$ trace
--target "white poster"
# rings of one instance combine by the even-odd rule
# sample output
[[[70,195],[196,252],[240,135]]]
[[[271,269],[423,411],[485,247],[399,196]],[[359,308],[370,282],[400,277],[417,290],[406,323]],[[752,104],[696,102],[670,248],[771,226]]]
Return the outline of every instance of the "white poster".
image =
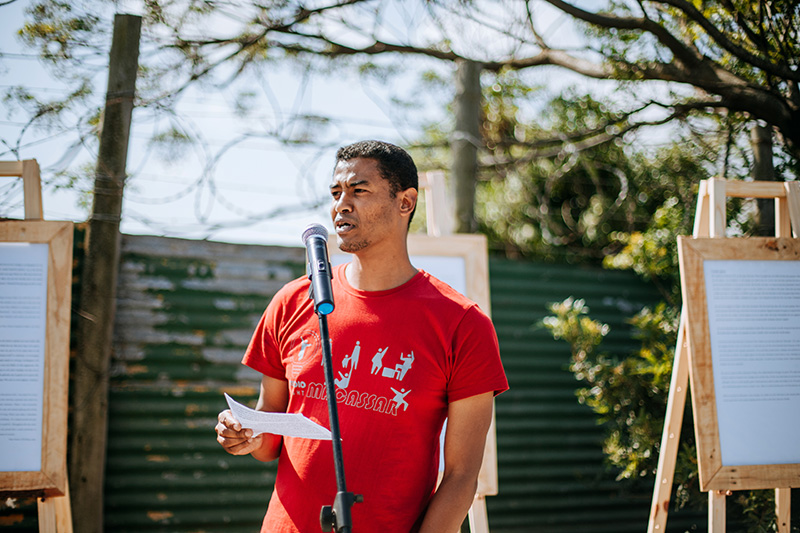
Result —
[[[800,463],[800,346],[800,261],[754,261],[704,260],[704,269],[716,404],[723,466],[785,464]]]
[[[466,263],[464,258],[460,256],[433,256],[413,255],[409,258],[415,268],[421,269],[449,285],[454,289],[463,295],[466,295],[467,288],[466,275]],[[330,259],[332,265],[335,266],[350,262],[351,258],[351,254],[333,253]]]
[[[42,467],[41,458],[43,411],[44,362],[46,329],[48,244],[31,243],[0,243],[0,429],[0,472],[40,471]]]

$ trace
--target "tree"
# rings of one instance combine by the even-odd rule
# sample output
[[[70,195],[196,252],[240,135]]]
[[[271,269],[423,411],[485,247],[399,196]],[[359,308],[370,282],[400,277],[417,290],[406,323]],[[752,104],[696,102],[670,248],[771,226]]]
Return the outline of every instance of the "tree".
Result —
[[[744,113],[774,126],[795,158],[800,148],[798,73],[798,33],[800,29],[800,12],[795,1],[758,3],[724,0],[704,3],[700,8],[689,2],[678,0],[641,3],[623,2],[604,13],[590,13],[560,0],[547,0],[550,4],[591,26],[600,42],[599,53],[606,59],[605,69],[581,67],[584,74],[597,77],[610,77],[626,81],[655,80],[685,84],[698,90],[699,95],[676,101],[674,107],[676,112],[686,109],[724,108],[733,113]],[[571,59],[563,60],[555,53],[554,63],[577,70],[580,65]]]

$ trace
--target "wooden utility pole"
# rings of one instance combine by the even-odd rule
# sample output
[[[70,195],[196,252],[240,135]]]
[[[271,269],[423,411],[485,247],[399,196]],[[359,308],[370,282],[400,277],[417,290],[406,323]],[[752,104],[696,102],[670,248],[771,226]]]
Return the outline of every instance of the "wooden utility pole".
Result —
[[[126,172],[126,163],[138,65],[141,16],[117,14],[114,20],[114,30],[110,56],[107,94],[95,174],[93,206],[88,225],[77,322],[77,344],[73,374],[73,398],[69,470],[75,530],[84,533],[103,533],[104,484],[107,434],[109,372],[119,258],[120,238],[119,228]]]
[[[456,233],[473,233],[478,229],[474,214],[475,191],[477,180],[477,152],[482,143],[480,131],[481,93],[480,75],[483,65],[473,61],[461,60],[457,62],[456,83],[456,92],[454,102],[455,128],[451,140],[452,161],[451,172],[451,188],[453,192]]]

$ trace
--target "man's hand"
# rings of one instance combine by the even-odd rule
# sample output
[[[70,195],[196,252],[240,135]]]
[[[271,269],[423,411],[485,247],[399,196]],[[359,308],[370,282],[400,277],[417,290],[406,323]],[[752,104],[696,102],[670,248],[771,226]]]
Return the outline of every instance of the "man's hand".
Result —
[[[234,417],[229,409],[227,409],[218,414],[218,422],[215,428],[217,435],[217,440],[227,452],[233,455],[246,455],[261,448],[263,444],[263,433],[253,437],[252,429],[242,427],[239,421]]]
[[[258,460],[266,462],[272,461],[278,457],[282,448],[282,436],[273,434],[262,433],[254,437],[252,429],[242,427],[240,423],[227,408],[218,415],[218,422],[215,428],[217,435],[217,440],[228,453],[235,455],[245,455],[250,454]],[[261,385],[259,398],[256,406],[257,410],[268,412],[286,412],[289,396],[287,382],[263,375]]]

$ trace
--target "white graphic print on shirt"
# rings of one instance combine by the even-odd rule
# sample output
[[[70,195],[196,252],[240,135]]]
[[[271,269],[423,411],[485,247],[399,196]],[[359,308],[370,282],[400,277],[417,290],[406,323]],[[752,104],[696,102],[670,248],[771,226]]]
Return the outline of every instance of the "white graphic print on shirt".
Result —
[[[292,382],[296,381],[300,375],[304,367],[314,359],[313,355],[320,350],[320,345],[319,334],[313,330],[304,330],[300,335],[295,347],[292,348],[292,351],[297,353],[297,356],[293,357],[290,363],[290,367],[288,370],[288,376]]]
[[[401,407],[404,412],[410,407],[407,398],[412,391],[404,388],[397,389],[391,386],[391,382],[387,381],[386,397],[380,397],[374,394],[360,393],[349,388],[354,373],[359,372],[358,365],[362,346],[360,341],[357,341],[351,352],[343,357],[340,363],[341,370],[336,369],[334,382],[337,387],[337,401],[349,405],[388,413],[396,416]],[[321,399],[327,398],[323,385],[296,381],[302,370],[311,359],[309,355],[320,347],[319,336],[312,330],[307,330],[301,333],[300,339],[293,350],[297,354],[290,363],[289,373],[292,378],[291,384],[294,394]],[[399,361],[394,364],[390,362],[384,366],[384,359],[389,351],[389,346],[377,349],[372,359],[371,375],[389,380],[402,382],[407,374],[412,368],[415,358],[413,350],[407,354],[400,352]]]

